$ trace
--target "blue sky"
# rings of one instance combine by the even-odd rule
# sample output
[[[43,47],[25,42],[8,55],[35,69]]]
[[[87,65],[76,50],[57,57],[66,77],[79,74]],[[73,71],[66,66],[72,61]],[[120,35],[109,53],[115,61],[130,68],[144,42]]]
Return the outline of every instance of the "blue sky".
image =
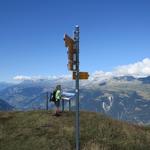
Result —
[[[98,70],[109,71],[113,70],[117,66],[131,64],[150,57],[150,1],[146,0],[77,0],[76,1],[70,0],[0,0],[0,69],[0,81],[10,81],[13,77],[18,75],[33,76],[41,75],[42,76],[57,75],[68,74],[67,63],[67,50],[64,44],[63,37],[65,32],[69,35],[73,34],[74,27],[77,23],[80,27],[80,71],[87,71],[91,73]]]

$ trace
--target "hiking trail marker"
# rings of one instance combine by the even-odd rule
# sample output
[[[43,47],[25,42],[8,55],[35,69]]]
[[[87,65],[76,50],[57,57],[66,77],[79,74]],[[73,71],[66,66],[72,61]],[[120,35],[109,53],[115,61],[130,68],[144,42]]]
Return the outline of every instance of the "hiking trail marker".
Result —
[[[79,27],[77,24],[75,27],[74,36],[73,38],[69,37],[66,33],[64,36],[64,39],[65,45],[68,49],[67,54],[68,52],[68,65],[67,65],[69,70],[74,72],[72,74],[72,79],[75,80],[76,80],[75,92],[76,94],[76,121],[75,126],[76,132],[75,130],[76,134],[76,150],[80,150],[80,129],[79,114],[80,116],[79,111],[79,91],[80,93],[79,88],[79,80],[84,79],[88,79],[89,75],[88,72],[79,72],[79,36],[80,30],[79,32]]]
[[[79,79],[82,80],[87,80],[89,76],[88,72],[79,72]],[[76,80],[76,72],[73,72],[72,77],[73,80]]]

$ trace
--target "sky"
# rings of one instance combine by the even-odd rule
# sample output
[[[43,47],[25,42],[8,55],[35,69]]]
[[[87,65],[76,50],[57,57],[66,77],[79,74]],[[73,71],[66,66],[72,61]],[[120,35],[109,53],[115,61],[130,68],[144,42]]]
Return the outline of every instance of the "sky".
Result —
[[[75,25],[79,25],[80,29],[80,70],[89,72],[90,73],[101,71],[106,72],[113,72],[117,69],[123,69],[122,74],[126,70],[126,72],[133,72],[131,66],[136,66],[136,73],[139,68],[137,64],[143,63],[143,65],[148,64],[144,69],[150,76],[150,6],[150,0],[74,0],[12,0],[0,0],[0,81],[12,81],[15,77],[24,76],[54,76],[65,75],[70,73],[67,68],[68,59],[67,54],[67,50],[64,44],[63,38],[65,33],[72,37],[74,31]],[[131,67],[130,71],[128,70],[129,66]]]

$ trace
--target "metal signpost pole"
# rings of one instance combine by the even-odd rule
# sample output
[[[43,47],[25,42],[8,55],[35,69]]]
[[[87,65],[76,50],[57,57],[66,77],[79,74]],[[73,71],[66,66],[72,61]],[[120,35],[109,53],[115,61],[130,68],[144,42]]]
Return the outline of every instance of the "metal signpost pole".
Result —
[[[72,79],[75,80],[76,80],[76,85],[75,89],[76,95],[76,118],[75,123],[76,121],[75,125],[76,143],[76,150],[80,150],[80,121],[79,117],[80,119],[79,102],[79,80],[83,79],[85,79],[83,80],[88,79],[89,75],[88,72],[79,72],[79,35],[80,31],[79,30],[79,26],[77,26],[79,25],[75,26],[74,37],[73,39],[66,34],[64,36],[65,45],[68,49],[68,68],[70,71],[74,71],[72,73]]]
[[[80,132],[79,123],[80,125],[79,120],[79,26],[76,26],[75,28],[74,37],[76,52],[76,150],[80,150]]]

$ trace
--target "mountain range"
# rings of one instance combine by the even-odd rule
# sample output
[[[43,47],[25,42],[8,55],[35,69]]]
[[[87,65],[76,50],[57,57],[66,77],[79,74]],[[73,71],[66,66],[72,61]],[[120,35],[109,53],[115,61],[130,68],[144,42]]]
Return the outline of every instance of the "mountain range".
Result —
[[[0,82],[0,91],[4,89],[13,85],[12,83],[2,82]]]
[[[6,102],[4,100],[0,99],[0,111],[8,111],[13,110],[13,107]]]
[[[80,109],[85,110],[104,113],[114,118],[140,124],[150,124],[150,115],[149,117],[150,111],[150,76],[137,78],[130,76],[120,76],[118,77],[113,77],[108,79],[102,80],[98,77],[84,81],[80,81]],[[41,109],[45,109],[46,99],[46,92],[52,92],[57,84],[61,84],[64,92],[70,92],[75,93],[75,82],[70,79],[58,78],[51,80],[44,79],[34,80],[26,80],[20,83],[11,85],[4,88],[0,90],[0,99],[2,99],[17,110]],[[75,99],[73,99],[71,104],[73,111],[75,108]],[[51,109],[55,106],[49,102],[49,109]],[[68,107],[68,104],[65,105]]]

